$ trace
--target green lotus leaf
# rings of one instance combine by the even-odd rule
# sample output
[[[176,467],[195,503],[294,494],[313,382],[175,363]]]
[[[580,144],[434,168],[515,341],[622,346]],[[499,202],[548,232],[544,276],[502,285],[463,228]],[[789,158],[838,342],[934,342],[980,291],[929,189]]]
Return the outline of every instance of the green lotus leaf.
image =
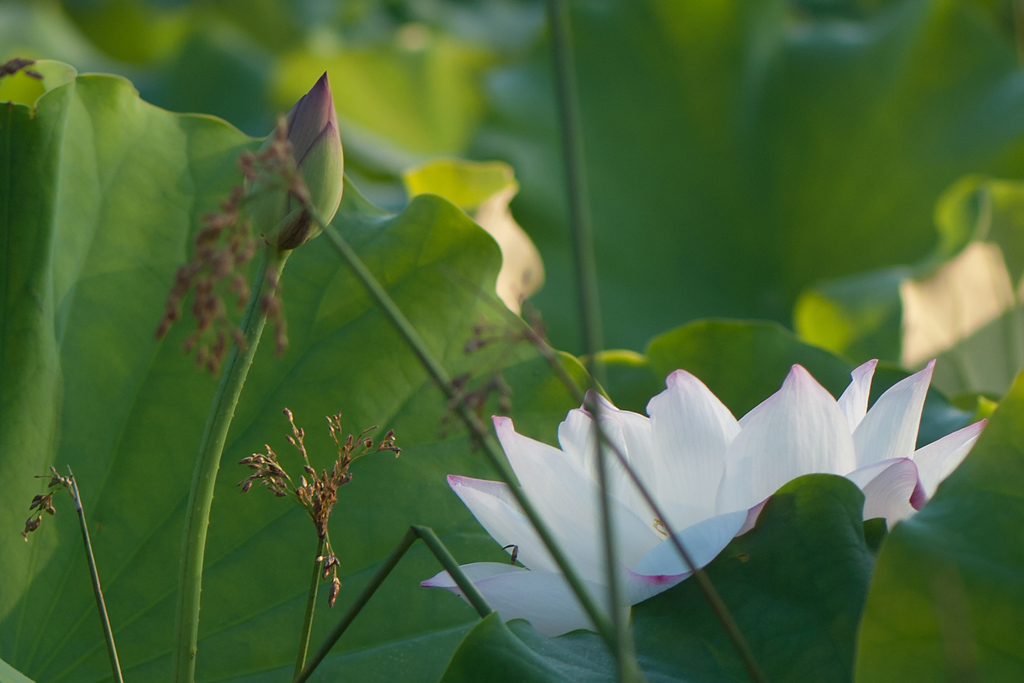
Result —
[[[0,683],[32,683],[31,679],[30,679],[19,672],[2,660],[0,660]]]
[[[176,268],[186,261],[203,214],[214,210],[241,179],[235,161],[259,144],[217,118],[170,113],[144,103],[124,78],[89,75],[60,79],[64,65],[42,63],[47,91],[34,106],[8,105],[0,122],[0,243],[6,244],[0,271],[0,551],[0,657],[36,680],[69,682],[102,680],[110,672],[75,515],[67,498],[54,497],[57,513],[24,541],[19,533],[48,466],[72,466],[79,484],[123,670],[128,680],[168,680],[185,504],[200,438],[217,382],[181,353],[191,325],[183,320],[161,341],[154,336]],[[270,443],[294,477],[301,462],[285,441],[284,406],[293,409],[315,466],[327,467],[336,455],[323,417],[340,412],[346,430],[394,429],[403,455],[376,454],[357,461],[331,518],[343,587],[334,611],[320,604],[313,637],[314,648],[412,523],[432,525],[458,559],[496,559],[503,556],[449,489],[444,475],[494,476],[453,423],[444,423],[446,403],[417,360],[323,238],[295,250],[281,283],[291,345],[280,359],[269,342],[260,347],[235,416],[216,489],[206,554],[197,680],[263,680],[291,675],[317,538],[305,512],[257,487],[243,496],[235,484],[249,472],[235,463]],[[493,240],[454,205],[436,196],[418,197],[396,216],[373,207],[350,185],[335,222],[455,377],[465,374],[470,389],[501,371],[512,389],[513,414],[521,431],[545,435],[575,402],[531,346],[499,343],[468,356],[464,349],[475,323],[507,325],[509,313],[492,294],[501,256]],[[476,613],[450,596],[418,587],[440,567],[424,547],[416,546],[317,672],[316,680],[436,681]],[[580,364],[565,358],[566,370],[582,378]]]
[[[994,414],[970,456],[939,488],[932,500],[920,513],[895,528],[883,546],[878,559],[858,637],[857,681],[876,683],[945,680],[980,681],[1015,681],[1024,676],[1024,654],[1019,646],[1019,634],[1024,632],[1024,548],[1014,541],[1024,521],[1024,383],[1019,377]]]

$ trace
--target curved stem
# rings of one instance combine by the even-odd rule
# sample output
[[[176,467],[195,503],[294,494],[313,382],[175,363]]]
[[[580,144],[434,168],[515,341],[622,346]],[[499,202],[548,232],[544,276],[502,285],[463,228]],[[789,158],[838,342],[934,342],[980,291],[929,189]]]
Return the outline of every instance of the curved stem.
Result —
[[[240,349],[237,344],[231,349],[211,407],[196,463],[190,491],[183,541],[176,618],[172,681],[179,683],[192,683],[194,679],[198,634],[202,574],[208,526],[217,474],[226,439],[242,389],[267,319],[260,304],[269,280],[277,283],[290,251],[279,251],[274,245],[264,245],[256,276],[242,322],[245,347]]]
[[[307,603],[299,645],[295,668],[293,676],[297,677],[305,666],[319,586],[322,562],[322,557],[325,545],[324,539],[320,539],[314,563],[310,586],[308,594]]]

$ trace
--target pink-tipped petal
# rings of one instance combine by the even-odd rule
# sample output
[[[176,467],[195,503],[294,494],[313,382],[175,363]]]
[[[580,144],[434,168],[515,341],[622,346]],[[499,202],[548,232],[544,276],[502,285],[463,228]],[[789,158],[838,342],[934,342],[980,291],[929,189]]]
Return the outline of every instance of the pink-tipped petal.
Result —
[[[528,568],[540,571],[557,571],[557,567],[505,483],[448,475],[449,485],[493,539],[501,546],[515,546],[518,560]]]
[[[922,485],[928,499],[933,496],[939,484],[957,468],[971,450],[988,421],[982,420],[950,434],[916,451],[912,457],[918,468]]]
[[[899,458],[879,462],[859,468],[846,476],[861,488],[865,497],[863,519],[885,518],[890,529],[897,522],[910,517],[925,501],[924,493],[919,481],[918,470],[913,461],[907,458]]]
[[[726,456],[725,474],[719,489],[718,512],[746,511],[760,503],[789,481],[805,474],[816,473],[844,474],[854,469],[855,461],[853,443],[846,418],[834,399],[802,366],[794,365],[780,390],[756,407],[741,420],[742,431],[729,446]]]
[[[866,415],[873,376],[878,360],[870,360],[852,371],[851,375],[852,381],[837,402],[847,419],[851,434],[854,432]]]
[[[522,618],[529,620],[536,630],[546,636],[553,637],[578,629],[593,629],[591,622],[561,574],[531,571],[508,565],[493,563],[477,563],[461,566],[463,571],[481,593],[490,606],[498,612],[503,619]],[[447,572],[442,572],[426,581],[422,582],[421,586],[443,588],[462,596],[461,592]],[[592,597],[604,608],[607,589],[592,583],[585,582]]]
[[[643,467],[642,478],[652,486],[654,496],[675,528],[685,528],[714,514],[718,483],[723,475],[725,450],[739,432],[739,426],[729,409],[697,378],[684,370],[678,370],[667,377],[667,390],[651,399],[648,406],[654,449]]]
[[[692,573],[693,568],[687,566],[670,539],[665,539],[634,566],[627,576],[626,593],[630,604],[635,604],[672,587]],[[676,532],[677,537],[698,569],[708,565],[727,546],[743,527],[748,515],[745,510],[715,516]]]
[[[770,498],[767,498],[748,510],[746,518],[742,526],[736,534],[737,537],[745,534],[755,527],[761,513]]]
[[[516,433],[510,419],[493,418],[497,435],[524,491],[557,538],[569,558],[579,569],[583,578],[606,584],[604,554],[597,539],[601,538],[599,488],[585,470],[572,458],[555,448]],[[628,565],[637,561],[657,543],[659,538],[654,527],[616,499],[612,499],[612,513],[616,528],[617,550],[620,560]]]
[[[902,380],[891,387],[875,402],[853,434],[858,467],[889,459],[909,457],[913,454],[924,403],[933,372],[935,361],[931,361],[924,369]]]

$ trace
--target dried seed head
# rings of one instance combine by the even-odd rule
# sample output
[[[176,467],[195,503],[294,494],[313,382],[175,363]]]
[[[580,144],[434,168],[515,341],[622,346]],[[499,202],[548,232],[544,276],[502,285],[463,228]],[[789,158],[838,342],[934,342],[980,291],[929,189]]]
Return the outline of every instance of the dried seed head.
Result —
[[[164,315],[155,334],[161,339],[181,316],[184,299],[190,291],[194,291],[191,312],[196,321],[196,330],[184,343],[185,354],[197,348],[197,364],[212,373],[216,373],[230,349],[229,341],[244,343],[244,337],[229,316],[230,311],[239,312],[249,294],[249,287],[242,270],[255,254],[256,238],[252,236],[249,222],[241,216],[244,188],[238,184],[220,205],[220,210],[202,216],[202,224],[194,239],[194,253],[191,261],[178,269],[167,299]],[[239,161],[240,169],[251,163],[251,153],[245,151]],[[235,299],[235,306],[228,306],[224,300],[229,296]]]
[[[360,433],[358,438],[350,434],[342,438],[341,414],[327,418],[330,433],[339,452],[330,469],[323,469],[318,473],[310,463],[304,440],[305,430],[297,426],[293,412],[286,407],[283,411],[293,431],[286,439],[300,453],[304,475],[300,475],[300,486],[294,487],[287,473],[281,466],[274,451],[267,445],[265,454],[256,453],[240,460],[238,464],[247,466],[253,473],[239,484],[243,492],[248,491],[254,481],[259,481],[278,496],[285,496],[289,491],[293,493],[297,502],[305,508],[325,551],[316,560],[322,563],[320,572],[324,580],[331,576],[332,585],[329,603],[333,605],[342,584],[337,578],[337,569],[340,563],[331,546],[328,530],[328,522],[340,488],[351,481],[350,465],[357,458],[370,453],[387,450],[399,455],[400,449],[396,446],[394,431],[390,429],[378,444],[368,435],[378,427],[372,427]]]
[[[269,445],[265,445],[267,454],[256,453],[239,461],[239,464],[245,464],[253,473],[238,483],[243,493],[248,492],[254,482],[258,481],[277,496],[283,498],[291,487],[291,481],[286,471],[278,464],[276,455]]]
[[[25,527],[21,534],[26,542],[28,541],[28,534],[36,530],[41,525],[42,515],[28,518],[25,523]]]
[[[333,608],[342,585],[337,576],[333,576],[331,583],[331,587],[329,592],[328,601],[329,607]]]
[[[330,576],[332,572],[335,572],[340,563],[337,557],[332,553],[326,556],[322,556],[322,578],[326,579]]]
[[[21,533],[27,543],[28,534],[39,528],[44,512],[53,516],[56,511],[52,501],[57,488],[62,488],[73,495],[72,482],[71,478],[60,475],[55,468],[51,466],[49,474],[34,476],[40,479],[49,479],[47,486],[49,492],[35,495],[30,502],[29,511],[35,513],[26,520],[24,529]]]

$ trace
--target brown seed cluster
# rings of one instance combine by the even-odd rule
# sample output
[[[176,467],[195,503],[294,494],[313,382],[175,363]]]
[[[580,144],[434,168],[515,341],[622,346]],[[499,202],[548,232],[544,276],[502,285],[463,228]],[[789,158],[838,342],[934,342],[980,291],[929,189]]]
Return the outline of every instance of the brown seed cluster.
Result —
[[[243,493],[248,492],[254,482],[259,482],[278,497],[285,497],[292,486],[290,478],[287,473],[278,463],[276,455],[269,445],[265,445],[266,455],[258,453],[240,460],[239,464],[248,466],[254,473],[239,483]]]
[[[244,152],[239,161],[239,167],[248,182],[253,184],[262,171],[266,178],[280,178],[280,185],[275,189],[284,189],[302,205],[310,204],[310,194],[301,174],[297,172],[297,167],[293,152],[293,147],[288,135],[288,123],[283,115],[278,121],[269,144],[261,153]]]
[[[196,352],[196,364],[216,375],[233,342],[244,347],[244,335],[233,319],[240,316],[250,295],[250,288],[243,271],[255,254],[260,238],[252,234],[251,223],[243,217],[246,198],[245,184],[232,188],[228,198],[221,203],[220,210],[203,216],[203,227],[197,232],[192,260],[178,269],[166,303],[166,309],[156,333],[157,338],[162,338],[182,315],[183,301],[190,291],[194,291],[191,312],[197,323],[197,329],[185,342],[184,353]],[[279,178],[294,196],[308,200],[308,193],[301,176],[296,171],[286,124],[283,117],[275,129],[271,144],[258,155],[246,150],[238,159],[238,167],[248,184],[252,184],[260,173]],[[265,292],[259,304],[263,313],[274,323],[276,347],[279,356],[288,347],[287,328],[276,275],[268,272]]]
[[[520,323],[504,325],[483,321],[472,326],[470,338],[463,347],[464,354],[468,356],[496,346],[498,350],[486,361],[487,365],[483,372],[468,372],[453,378],[450,386],[451,392],[441,424],[442,437],[451,433],[458,423],[457,414],[460,405],[465,405],[481,419],[491,410],[506,414],[511,411],[512,395],[511,388],[503,377],[502,368],[523,341],[532,343],[536,338],[543,338],[543,330],[537,318],[528,326]],[[474,375],[482,375],[483,379],[474,381]]]
[[[252,258],[256,249],[256,240],[251,237],[249,221],[239,219],[244,192],[242,186],[236,186],[226,200],[221,203],[221,211],[207,214],[203,217],[204,225],[195,237],[195,250],[191,262],[179,268],[167,300],[166,309],[156,334],[161,339],[181,316],[182,302],[187,294],[194,290],[191,312],[197,323],[196,331],[185,341],[184,349],[187,354],[196,349],[196,363],[213,374],[217,372],[232,343],[245,344],[241,330],[230,320],[229,311],[240,314],[250,294],[248,281],[240,271]],[[233,304],[225,303],[228,296],[233,300]]]
[[[20,58],[14,58],[9,60],[0,66],[0,78],[12,75],[21,71],[27,76],[41,81],[44,77],[38,72],[28,68],[35,63],[35,60]]]
[[[486,369],[472,373],[465,373],[454,378],[451,383],[451,397],[446,406],[446,412],[442,419],[442,436],[448,435],[454,427],[460,405],[465,405],[482,420],[494,400],[496,412],[507,414],[512,410],[512,389],[503,377],[502,370],[517,351],[520,344],[527,343],[533,346],[552,363],[559,363],[557,355],[547,343],[545,329],[538,311],[526,302],[523,307],[521,320],[499,303],[496,308],[503,317],[503,323],[482,321],[472,326],[470,337],[463,347],[464,354],[469,356],[493,347],[498,347],[486,360]],[[474,375],[484,377],[476,381],[472,380]]]
[[[464,404],[483,421],[492,397],[496,398],[498,413],[506,414],[511,411],[511,388],[500,372],[496,371],[480,382],[472,383],[470,374],[466,373],[452,379],[451,388],[453,392],[446,405],[446,411],[441,421],[442,436],[449,435],[457,422],[457,413],[459,406]]]
[[[284,412],[292,428],[292,434],[286,437],[302,458],[304,475],[300,475],[300,486],[295,486],[287,473],[280,465],[271,447],[266,445],[266,455],[257,453],[240,461],[254,472],[239,483],[243,492],[248,491],[254,482],[260,482],[277,496],[284,497],[290,493],[307,512],[325,551],[315,559],[321,563],[322,579],[331,578],[331,587],[328,598],[329,606],[334,606],[341,584],[337,576],[337,568],[340,563],[331,546],[328,525],[331,512],[337,501],[338,489],[351,481],[350,465],[358,458],[371,453],[389,451],[399,455],[401,450],[396,444],[393,430],[388,431],[378,443],[367,435],[379,428],[374,426],[355,436],[350,434],[343,438],[340,413],[327,418],[331,436],[337,447],[338,454],[330,471],[323,469],[319,474],[311,464],[304,441],[305,430],[296,426],[292,412],[286,407]]]
[[[38,529],[41,524],[43,511],[52,516],[56,512],[52,499],[58,487],[71,491],[71,478],[59,475],[54,467],[50,467],[51,474],[45,475],[36,475],[36,478],[51,478],[48,486],[49,492],[44,494],[38,494],[33,498],[29,507],[31,514],[25,523],[25,527],[21,534],[26,542],[28,541],[28,534]]]

